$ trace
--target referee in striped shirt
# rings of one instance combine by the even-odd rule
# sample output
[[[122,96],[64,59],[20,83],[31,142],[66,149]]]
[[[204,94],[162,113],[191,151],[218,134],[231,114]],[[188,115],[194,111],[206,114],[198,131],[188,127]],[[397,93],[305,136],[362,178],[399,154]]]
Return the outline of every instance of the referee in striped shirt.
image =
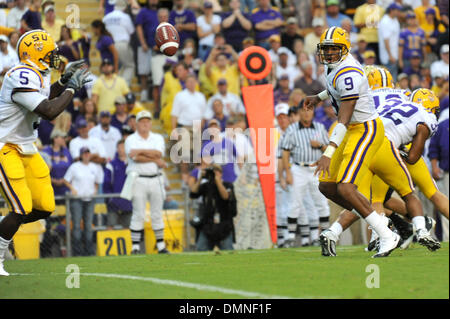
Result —
[[[329,143],[327,130],[324,125],[313,120],[315,110],[303,108],[303,99],[299,105],[300,121],[292,124],[288,127],[281,141],[283,168],[285,170],[286,182],[292,185],[293,203],[292,207],[288,215],[288,222],[289,240],[292,244],[295,240],[296,227],[298,222],[300,228],[301,242],[301,246],[314,245],[319,245],[319,222],[322,229],[328,228],[329,216],[330,212],[327,199],[321,194],[318,187],[319,183],[318,177],[314,175],[314,168],[309,166],[318,160]],[[305,203],[308,199],[312,199],[311,207],[305,207]],[[288,165],[290,161],[293,165]]]

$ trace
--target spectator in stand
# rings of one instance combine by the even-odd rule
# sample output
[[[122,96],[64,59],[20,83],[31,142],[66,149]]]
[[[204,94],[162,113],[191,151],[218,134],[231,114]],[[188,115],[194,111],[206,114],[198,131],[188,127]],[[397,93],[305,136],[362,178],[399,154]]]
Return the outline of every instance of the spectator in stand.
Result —
[[[116,0],[115,6],[113,11],[105,15],[102,21],[105,25],[106,29],[112,36],[114,41],[114,45],[117,51],[120,69],[120,74],[125,80],[130,87],[131,82],[135,72],[134,53],[130,43],[131,35],[136,31],[131,17],[123,11],[127,8],[127,4],[126,0]]]
[[[20,62],[19,61],[16,51],[9,45],[9,41],[8,37],[4,35],[0,35],[0,80],[2,80],[5,73],[16,64]]]
[[[22,17],[27,11],[28,10],[27,5],[27,1],[25,0],[15,0],[14,3],[14,7],[10,9],[9,14],[8,12],[7,18],[6,25],[8,28],[19,29],[21,28],[21,21]]]
[[[438,76],[439,76],[445,79],[449,76],[449,46],[450,45],[446,44],[440,48],[440,57],[441,59],[432,63],[430,67],[431,76],[434,78]]]
[[[219,15],[213,14],[213,6],[211,2],[205,1],[203,5],[203,12],[205,13],[197,18],[197,35],[199,40],[199,44],[198,57],[205,62],[211,50],[214,45],[214,38],[215,34],[219,33],[221,28],[221,18]]]
[[[60,19],[56,17],[55,6],[55,2],[51,0],[47,0],[42,3],[42,11],[44,14],[44,19],[42,22],[42,28],[46,31],[51,35],[53,39],[61,39],[61,27],[65,24],[64,20]]]
[[[137,127],[136,122],[137,124],[137,115],[129,115],[128,120],[127,118],[126,126],[130,127],[133,131],[136,131]]]
[[[376,54],[375,52],[371,50],[367,50],[363,55],[363,66],[371,65],[375,65],[376,63]]]
[[[325,89],[322,84],[318,81],[313,79],[313,66],[312,62],[308,61],[306,61],[302,63],[301,67],[303,74],[302,78],[301,76],[297,81],[295,81],[294,87],[296,88],[300,88],[303,92],[309,96],[310,95],[315,95],[321,92]]]
[[[85,119],[86,121],[91,118],[96,119],[98,114],[97,107],[93,100],[88,98],[89,99],[85,99],[81,106],[80,110],[80,114],[75,118],[75,123],[81,118]]]
[[[414,52],[418,53],[421,59],[426,55],[425,45],[426,45],[425,33],[418,25],[417,20],[415,14],[410,12],[411,13],[407,13],[406,20],[406,28],[400,33],[399,48],[398,54],[399,56],[398,65],[401,70],[409,66],[409,61]]]
[[[61,28],[60,32],[60,36],[58,44],[59,50],[60,55],[65,57],[68,61],[68,62],[72,62],[80,59],[80,51],[78,47],[79,43],[77,41],[73,41],[71,31],[65,24]]]
[[[144,108],[140,102],[136,101],[136,99],[135,95],[131,92],[129,92],[129,93],[125,95],[126,105],[126,111],[128,114],[137,115],[139,112],[144,110]]]
[[[310,31],[311,26],[313,18],[316,17],[313,13],[314,13],[314,9],[319,1],[314,0],[310,1],[304,1],[290,0],[289,3],[290,8],[290,12],[294,14],[298,22],[298,25],[300,29],[301,35],[303,36]]]
[[[283,52],[287,54],[288,56],[288,65],[295,65],[296,61],[296,57],[288,48],[284,47],[281,46],[281,39],[280,35],[271,35],[269,39],[270,48],[269,52],[270,58],[271,56],[272,63],[278,63],[279,61],[279,57],[278,59],[279,54]]]
[[[278,79],[278,83],[277,87],[274,91],[274,105],[277,105],[281,103],[288,103],[290,95],[291,95],[292,91],[290,88],[290,80],[288,75],[286,74],[282,74]]]
[[[327,0],[326,3],[326,22],[328,27],[341,27],[342,20],[351,18],[340,12],[339,4],[339,0]]]
[[[368,48],[375,52],[379,52],[378,35],[377,26],[384,13],[384,9],[380,6],[376,4],[376,0],[366,0],[366,3],[356,8],[356,11],[354,17],[354,25],[360,30],[360,34],[364,35],[368,44]]]
[[[426,36],[427,46],[427,52],[437,56],[439,52],[439,39],[441,34],[445,34],[448,38],[448,33],[445,27],[441,22],[436,16],[436,12],[434,8],[430,8],[425,11],[426,17],[425,23],[423,23],[419,26],[424,30]],[[427,55],[428,60],[430,60],[431,55]]]
[[[124,184],[126,179],[127,156],[125,152],[125,139],[121,139],[117,143],[116,147],[117,151],[113,160],[106,164],[104,174],[103,192],[106,194],[113,193],[121,193]],[[120,225],[123,228],[129,228],[131,219],[132,209],[132,204],[129,200],[119,197],[106,199],[106,204],[108,209],[107,220],[107,226],[110,228],[116,227]]]
[[[186,88],[180,92],[176,94],[173,103],[173,107],[171,111],[171,128],[183,128],[185,132],[189,132],[189,136],[180,135],[176,129],[171,132],[171,139],[181,139],[184,152],[181,165],[180,165],[182,180],[186,183],[189,175],[189,164],[191,161],[191,155],[192,145],[191,141],[193,136],[194,126],[200,124],[199,128],[203,127],[202,119],[206,109],[206,100],[203,94],[196,91],[197,81],[195,75],[188,75],[186,82]],[[201,121],[200,123],[196,123],[196,121]]]
[[[213,103],[216,99],[220,99],[224,107],[223,111],[225,116],[233,116],[237,114],[241,114],[245,113],[245,108],[241,99],[238,95],[235,94],[228,91],[228,83],[226,79],[222,78],[217,83],[217,93],[209,98],[206,111],[203,118],[210,120],[213,116]]]
[[[239,69],[237,63],[238,59],[238,55],[231,45],[228,44],[223,47],[214,47],[211,52],[205,64],[205,71],[207,76],[212,83],[218,83],[218,79],[224,78],[226,79],[228,84],[229,84],[228,88],[230,92],[240,96],[240,74]],[[231,54],[233,60],[231,62],[226,54]],[[218,92],[216,90],[214,93]]]
[[[213,114],[212,119],[214,119],[218,121],[220,125],[219,124],[219,129],[220,129],[222,133],[225,129],[228,118],[229,117],[224,114],[224,107],[223,103],[221,99],[217,98],[212,101],[212,106]],[[203,130],[207,128],[208,127],[204,127]]]
[[[72,162],[72,158],[66,144],[65,138],[68,137],[66,133],[55,128],[50,135],[51,139],[51,144],[43,149],[43,152],[48,154],[51,160],[51,167],[50,174],[53,188],[55,196],[62,196],[66,194],[69,190],[64,183],[64,176]],[[62,203],[57,204],[63,204],[64,200]]]
[[[196,21],[196,17],[194,13],[190,10],[185,8],[184,4],[185,0],[174,0],[174,6],[169,16],[169,21],[177,30],[179,34],[180,38],[180,46],[183,46],[185,40],[189,38],[194,39],[196,38],[197,25]]]
[[[289,80],[289,87],[291,90],[294,86],[295,81],[300,75],[301,74],[296,66],[297,65],[289,65],[288,62],[289,58],[287,52],[283,51],[279,53],[278,62],[275,67],[276,77],[279,81],[280,80],[282,76],[287,75]],[[275,105],[277,104],[276,102]]]
[[[123,125],[122,127],[122,131],[121,131],[123,139],[126,140],[126,138],[135,132],[134,128],[133,130],[129,125]]]
[[[188,39],[184,42],[184,46],[181,50],[181,55],[179,56],[179,60],[185,63],[189,69],[189,73],[196,74],[198,74],[203,61],[197,57],[196,46],[195,41],[192,39]]]
[[[101,74],[100,76],[95,82],[92,89],[92,99],[97,106],[99,111],[108,110],[106,111],[114,112],[113,108],[115,99],[119,96],[123,96],[129,92],[130,90],[125,80],[121,77],[113,72],[114,68],[111,60],[106,59],[102,61],[100,68]]]
[[[394,2],[387,7],[386,13],[380,21],[378,28],[379,50],[379,54],[380,62],[389,70],[393,77],[396,82],[398,69],[397,70],[398,52],[400,33],[400,24],[398,20],[398,16],[402,7]]]
[[[294,124],[299,122],[300,121],[300,117],[299,110],[298,106],[291,106],[289,109],[288,114],[289,120],[291,124]]]
[[[88,147],[82,147],[77,156],[81,161],[74,162],[69,168],[64,176],[64,183],[71,191],[71,195],[82,197],[78,199],[72,199],[70,205],[73,225],[73,229],[72,233],[73,237],[73,256],[85,256],[94,255],[95,251],[93,239],[93,228],[92,230],[94,212],[95,200],[92,199],[92,196],[97,194],[99,189],[99,185],[102,184],[104,176],[101,166],[94,165],[91,161],[91,155]],[[81,230],[81,220],[83,220],[84,227]]]
[[[306,35],[304,39],[304,50],[307,54],[312,55],[310,54],[315,54],[317,49],[317,45],[320,41],[320,38],[324,30],[325,25],[325,21],[321,18],[317,17],[315,17],[312,22],[313,32],[311,32]]]
[[[333,123],[337,120],[337,116],[336,113],[329,100],[323,102],[321,106],[316,107],[315,112],[314,118],[316,122],[322,123],[325,127],[327,131],[329,130]]]
[[[242,51],[243,49],[244,50],[249,47],[254,45],[255,43],[253,38],[251,37],[246,37],[242,42]],[[239,52],[239,54],[242,54],[240,53],[243,51]]]
[[[126,98],[122,96],[117,96],[114,102],[115,107],[115,111],[112,117],[111,121],[111,125],[121,131],[124,125],[126,125],[129,117]]]
[[[119,69],[119,58],[117,50],[114,44],[114,41],[111,34],[107,31],[104,23],[100,20],[94,20],[91,24],[92,29],[94,34],[98,39],[96,45],[96,47],[100,54],[102,61],[107,60],[112,61],[114,67],[112,72],[117,74]]]
[[[215,119],[211,119],[208,123],[208,130],[203,134],[203,138],[205,135],[211,137],[207,140],[203,140],[202,151],[202,157],[206,157],[208,162],[211,164],[217,164],[221,166],[223,174],[221,179],[225,182],[233,183],[237,177],[234,167],[234,163],[241,163],[242,167],[243,160],[238,159],[236,148],[232,140],[220,134],[220,125],[219,121]]]
[[[414,12],[417,18],[419,26],[422,28],[427,23],[426,18],[426,11],[430,9],[434,9],[437,19],[439,20],[441,19],[440,12],[438,7],[434,5],[432,5],[430,0],[422,0],[422,5],[421,5],[414,7]]]
[[[257,44],[267,49],[270,47],[268,41],[271,35],[275,34],[280,35],[281,31],[281,27],[285,24],[282,16],[277,8],[271,6],[270,0],[258,0],[258,7],[252,11],[251,20],[253,27],[255,31],[255,39]]]
[[[105,149],[106,155],[106,161],[109,162],[114,159],[116,153],[116,149],[117,143],[122,137],[121,133],[119,129],[111,125],[111,114],[107,111],[101,111],[99,117],[99,124],[91,129],[89,131],[88,136],[93,137],[99,139],[102,143]]]
[[[21,28],[23,32],[25,32],[36,29],[42,29],[41,16],[40,8],[41,6],[41,0],[32,0],[30,5],[28,9],[23,15],[21,18]]]
[[[151,72],[151,63],[153,51],[157,51],[155,39],[155,31],[158,24],[158,17],[157,10],[158,0],[148,0],[147,5],[140,10],[136,18],[136,31],[140,45],[137,52],[137,58],[138,68],[137,72],[139,76],[141,87],[141,95],[140,100],[144,102],[149,101],[148,88],[148,83],[147,79]]]
[[[9,40],[9,44],[14,51],[17,46],[18,41],[21,35],[20,31],[18,30],[16,30],[12,32],[8,35]]]
[[[83,147],[87,147],[90,151],[90,161],[97,164],[106,164],[106,152],[102,143],[100,140],[94,137],[89,137],[89,130],[87,121],[83,119],[77,120],[76,127],[78,132],[78,136],[70,141],[69,147],[70,153],[74,162],[79,160],[80,151]]]
[[[299,105],[300,101],[306,97],[306,95],[301,89],[297,88],[293,89],[289,97],[288,104],[291,107],[296,107]]]
[[[397,78],[397,88],[410,91],[409,86],[409,79],[408,75],[404,73],[400,73]]]
[[[177,93],[181,91],[185,88],[185,82],[189,74],[189,70],[187,65],[183,62],[179,62],[172,67],[169,71],[165,72],[162,84],[161,85],[161,110],[160,117],[164,124],[164,128],[169,135],[172,129],[170,117],[174,99]]]
[[[230,11],[222,14],[222,22],[221,26],[225,37],[226,43],[232,45],[235,51],[238,52],[242,51],[243,47],[242,44],[243,40],[247,37],[252,28],[252,23],[250,20],[250,14],[243,11],[244,7],[242,5],[240,0],[231,0],[229,3]]]
[[[413,74],[409,76],[409,88],[413,91],[421,87],[420,78],[420,76],[416,74]]]
[[[428,155],[431,162],[433,179],[435,179],[440,190],[448,197],[449,195],[449,131],[449,118],[439,123],[437,131],[431,138]],[[444,241],[448,241],[449,237],[449,227],[448,216],[445,218],[441,218],[443,238]]]
[[[161,85],[164,77],[164,71],[167,63],[174,63],[178,62],[178,58],[176,55],[171,57],[166,56],[158,50],[153,50],[153,55],[151,59],[151,72],[153,88],[152,91],[152,95],[154,108],[154,112],[153,117],[158,120],[161,109],[160,96]],[[169,22],[169,10],[166,8],[161,8],[157,11],[158,23]],[[188,43],[189,42],[185,41],[184,45],[185,49]],[[183,58],[187,59],[186,50]],[[195,41],[192,46],[195,51]],[[193,55],[193,59],[195,59],[197,55]],[[189,39],[190,42],[194,40]],[[144,78],[143,84],[146,80]],[[142,100],[142,93],[141,95],[141,102]],[[183,50],[181,52],[183,55]]]
[[[421,64],[421,56],[415,50],[413,53],[412,51],[409,61],[409,66],[403,68],[403,72],[410,76],[413,74],[417,74],[420,78],[422,69]]]
[[[353,47],[356,45],[358,37],[358,33],[353,31],[352,27],[353,23],[351,19],[349,18],[344,18],[341,22],[341,23],[340,27],[345,30],[348,34],[349,36],[350,46]]]
[[[355,59],[357,59],[359,63],[363,64],[364,62],[364,60],[363,55],[367,48],[367,43],[365,39],[365,36],[361,34],[359,34],[357,38],[357,43],[356,48],[354,48],[351,52]]]
[[[301,40],[303,43],[303,38],[299,33],[298,22],[296,18],[295,17],[291,17],[286,20],[286,26],[284,31],[282,31],[281,36],[281,46],[284,47],[288,48],[290,51],[294,53],[294,44],[296,40]]]

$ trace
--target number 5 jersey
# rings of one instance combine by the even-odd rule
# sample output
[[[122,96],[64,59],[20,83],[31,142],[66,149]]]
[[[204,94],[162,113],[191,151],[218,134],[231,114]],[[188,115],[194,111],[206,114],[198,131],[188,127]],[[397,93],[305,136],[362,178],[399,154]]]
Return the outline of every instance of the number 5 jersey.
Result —
[[[5,75],[0,94],[0,147],[6,143],[17,144],[25,144],[34,142],[37,138],[37,129],[40,118],[33,111],[43,100],[48,99],[50,92],[50,74],[43,75],[36,69],[27,65],[19,64],[9,70]]]
[[[341,104],[343,101],[357,100],[350,122],[350,124],[363,123],[377,118],[378,114],[375,107],[373,99],[371,95],[367,78],[360,63],[350,54],[339,64],[339,65],[332,69],[325,65],[325,70],[327,73],[327,90],[330,96],[332,104],[337,114]]]

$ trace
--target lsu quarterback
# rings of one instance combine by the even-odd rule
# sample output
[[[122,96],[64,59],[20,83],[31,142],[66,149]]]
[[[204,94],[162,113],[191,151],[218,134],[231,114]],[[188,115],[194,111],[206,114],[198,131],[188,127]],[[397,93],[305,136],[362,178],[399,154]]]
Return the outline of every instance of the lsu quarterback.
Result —
[[[317,166],[316,173],[320,173],[320,180],[319,189],[328,199],[349,210],[355,209],[380,236],[380,251],[372,257],[386,257],[402,243],[399,235],[390,230],[381,217],[373,208],[367,198],[358,191],[358,187],[368,171],[370,163],[383,142],[384,136],[384,129],[383,124],[376,110],[369,89],[368,81],[361,65],[350,53],[350,45],[347,32],[340,27],[330,27],[322,34],[317,48],[317,52],[320,63],[324,64],[327,77],[326,84],[326,90],[314,96],[305,97],[304,107],[311,108],[323,100],[330,98],[338,117],[338,122],[331,135],[330,142],[321,158],[313,165]],[[335,255],[335,247],[330,247],[331,242],[321,237],[322,252],[325,249]]]
[[[391,176],[395,177],[393,181],[385,183],[382,174],[375,176],[370,183],[363,183],[362,188],[363,194],[371,194],[372,203],[382,204],[390,201],[389,185],[394,186],[393,182],[399,180],[398,174],[403,170],[410,180],[411,188],[414,180],[409,175],[409,168],[417,164],[421,157],[425,142],[434,132],[437,126],[437,120],[435,114],[439,108],[439,101],[432,91],[425,89],[418,89],[411,94],[410,100],[394,99],[389,99],[377,109],[383,121],[387,139],[391,145],[392,153],[401,166],[394,166],[395,163],[390,161],[391,155],[388,150],[380,149],[371,165],[371,171],[374,165],[378,170],[373,170],[377,175],[381,168],[386,167],[386,172],[391,171]],[[433,226],[427,225],[433,222],[426,219],[422,214],[410,214],[415,228],[418,242],[432,251],[440,249],[440,243],[430,236],[429,229]],[[334,225],[324,232],[334,245],[341,232],[349,227],[358,217],[348,211],[344,211],[340,216]],[[423,180],[424,172],[415,171],[416,177],[424,186],[430,184]],[[411,147],[408,153],[404,152],[400,155],[399,149],[411,142]],[[412,239],[412,232],[405,237],[405,247]],[[373,74],[369,78],[369,83],[374,79]],[[409,213],[411,212],[407,203],[406,205]],[[432,186],[429,192],[436,188]],[[404,208],[403,214],[408,213]],[[403,230],[398,228],[401,235]],[[402,181],[399,185],[406,184]],[[429,170],[425,166],[425,171]],[[369,245],[369,250],[373,249]]]
[[[17,52],[20,63],[6,72],[0,93],[0,190],[8,205],[10,212],[0,223],[0,275],[8,276],[3,264],[5,253],[13,236],[17,231],[20,225],[47,218],[55,209],[54,193],[51,184],[49,168],[40,155],[35,144],[40,119],[53,120],[68,106],[76,91],[80,89],[88,82],[89,73],[86,69],[83,61],[76,61],[70,66],[57,82],[50,84],[50,69],[59,69],[60,61],[57,44],[45,30],[32,30],[22,35],[18,41]]]

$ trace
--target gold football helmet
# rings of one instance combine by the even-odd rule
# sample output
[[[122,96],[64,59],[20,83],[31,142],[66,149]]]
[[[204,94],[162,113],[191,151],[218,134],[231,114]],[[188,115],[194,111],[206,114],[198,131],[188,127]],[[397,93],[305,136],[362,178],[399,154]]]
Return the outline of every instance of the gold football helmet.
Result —
[[[317,54],[318,54],[320,63],[327,65],[330,67],[334,67],[342,61],[348,56],[350,49],[350,43],[348,33],[343,29],[339,27],[330,27],[321,35],[319,44],[317,44]]]
[[[369,87],[373,90],[384,88],[393,88],[394,86],[393,78],[391,74],[387,69],[379,67],[371,69],[367,75],[367,76],[369,84]]]
[[[410,100],[413,102],[420,104],[430,113],[436,114],[439,112],[440,104],[438,97],[436,96],[434,92],[428,89],[424,88],[419,88],[414,91],[411,95]]]
[[[59,68],[60,60],[58,53],[58,47],[50,34],[43,30],[32,30],[22,35],[18,41],[17,47],[17,51],[20,62],[21,62],[37,69],[43,72],[49,70],[50,68],[57,69]]]

